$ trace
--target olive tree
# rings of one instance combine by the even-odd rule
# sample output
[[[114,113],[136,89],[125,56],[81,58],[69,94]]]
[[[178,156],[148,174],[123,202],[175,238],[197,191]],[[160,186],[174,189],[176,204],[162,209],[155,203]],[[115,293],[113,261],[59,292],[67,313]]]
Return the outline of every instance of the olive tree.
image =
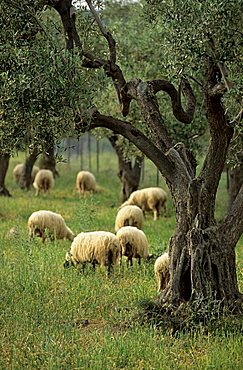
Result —
[[[146,156],[152,160],[165,178],[172,195],[176,214],[176,229],[170,240],[169,252],[170,258],[170,279],[167,287],[161,292],[159,300],[162,307],[174,307],[175,312],[183,303],[189,305],[198,300],[204,303],[211,299],[219,300],[224,307],[241,307],[242,297],[237,282],[235,249],[243,229],[243,186],[239,191],[232,205],[222,220],[218,221],[215,216],[215,205],[217,190],[237,121],[233,119],[237,111],[227,112],[227,102],[235,99],[235,104],[229,105],[229,109],[238,109],[240,96],[239,87],[240,79],[238,71],[240,57],[241,33],[240,29],[242,9],[239,1],[221,1],[220,6],[214,1],[187,1],[171,2],[147,1],[149,12],[164,28],[164,40],[161,40],[161,56],[167,66],[169,79],[156,78],[145,82],[136,76],[127,81],[117,61],[117,52],[115,38],[106,28],[92,2],[86,1],[103,37],[107,42],[107,53],[102,59],[83,50],[77,32],[74,19],[70,14],[71,1],[48,1],[58,11],[62,18],[68,46],[80,48],[84,66],[88,68],[103,68],[107,76],[112,79],[124,117],[129,117],[131,103],[137,103],[145,123],[145,131],[136,127],[126,120],[104,114],[95,108],[83,115],[76,127],[81,130],[105,127],[124,136],[136,145]],[[170,97],[173,116],[183,125],[193,125],[193,120],[196,114],[196,101],[192,81],[199,87],[205,118],[208,124],[210,138],[204,162],[200,171],[196,174],[196,161],[183,142],[173,142],[157,97],[159,93],[165,93]],[[178,87],[174,86],[177,80]]]
[[[1,168],[7,168],[7,159],[16,152],[24,150],[28,151],[29,155],[25,163],[25,168],[20,184],[22,188],[29,188],[31,184],[31,171],[36,158],[41,154],[53,154],[54,144],[68,134],[72,135],[74,118],[73,111],[79,109],[76,100],[76,96],[83,94],[83,100],[89,101],[89,98],[92,94],[92,82],[88,83],[89,78],[85,70],[78,74],[74,72],[80,63],[79,57],[66,52],[65,47],[59,48],[53,34],[55,30],[55,21],[53,14],[49,14],[49,23],[45,19],[47,11],[42,12],[43,2],[33,1],[35,2],[10,0],[1,2],[0,7],[2,16],[0,22],[0,79],[1,83],[0,104],[0,144]],[[1,170],[0,175],[1,190],[0,194],[5,195],[9,194],[4,183],[6,171]],[[86,95],[84,90],[87,82],[89,86],[89,91]],[[56,167],[52,157],[52,166]]]
[[[234,133],[239,127],[240,112],[242,108],[241,79],[239,68],[242,53],[241,46],[242,2],[238,0],[217,2],[213,0],[206,1],[186,0],[174,2],[169,1],[149,0],[143,2],[148,21],[155,22],[147,27],[158,30],[160,53],[159,66],[164,66],[162,79],[158,73],[147,81],[136,75],[127,77],[122,68],[115,38],[102,18],[102,12],[97,12],[97,7],[103,4],[102,0],[95,4],[90,0],[86,1],[97,27],[107,46],[106,50],[85,49],[77,27],[71,0],[46,0],[44,3],[55,9],[62,20],[66,47],[81,58],[83,68],[95,71],[102,69],[105,76],[112,81],[122,115],[107,115],[97,106],[93,106],[88,109],[79,109],[76,119],[76,130],[80,133],[100,127],[107,128],[129,140],[155,164],[167,182],[173,200],[176,217],[176,227],[169,244],[170,268],[170,277],[168,285],[160,294],[158,301],[161,311],[167,310],[171,313],[183,312],[180,308],[191,307],[197,302],[206,307],[213,299],[220,303],[221,307],[237,310],[242,308],[242,298],[237,281],[235,248],[243,230],[243,185],[239,190],[233,202],[221,220],[217,220],[215,214],[216,195]],[[177,141],[171,134],[168,118],[160,99],[161,94],[168,96],[171,104],[170,114],[177,123],[178,128],[184,125],[189,126],[192,130],[199,114],[203,113],[208,129],[209,138],[206,153],[202,167],[197,172],[197,163],[192,153],[183,141]],[[135,104],[143,120],[138,127],[129,117]]]

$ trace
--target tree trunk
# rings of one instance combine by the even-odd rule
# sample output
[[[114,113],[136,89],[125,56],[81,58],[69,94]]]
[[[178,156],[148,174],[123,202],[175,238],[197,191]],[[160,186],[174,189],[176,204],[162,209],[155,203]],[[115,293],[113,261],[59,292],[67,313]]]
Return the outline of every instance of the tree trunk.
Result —
[[[241,159],[241,162],[238,167],[232,169],[228,168],[227,169],[227,180],[228,200],[228,209],[230,209],[243,183],[243,154],[240,159]]]
[[[38,149],[36,148],[34,148],[32,152],[26,159],[24,165],[22,173],[19,180],[19,185],[21,189],[25,189],[29,190],[31,186],[33,181],[32,176],[32,170],[35,163],[37,159],[38,155]]]
[[[212,93],[217,81],[215,65],[210,65],[208,77],[205,87],[205,106],[211,134],[211,139],[204,165],[198,177],[184,177],[180,175],[179,163],[176,171],[180,178],[179,186],[174,182],[170,184],[172,196],[175,204],[176,212],[176,231],[170,241],[169,253],[171,258],[170,265],[170,280],[168,286],[161,294],[159,301],[164,304],[178,306],[185,301],[191,304],[199,303],[210,311],[210,302],[216,301],[224,308],[232,310],[242,308],[243,297],[238,288],[236,269],[235,247],[243,229],[243,224],[241,220],[243,191],[243,186],[237,196],[238,200],[222,221],[217,222],[214,216],[216,195],[221,175],[223,171],[229,145],[233,135],[233,130],[227,123],[227,118],[219,96]]]
[[[54,151],[55,153],[54,144],[55,143],[51,143],[49,147],[43,154],[42,158],[40,162],[40,168],[43,169],[48,169],[52,171],[54,177],[58,177],[59,175],[58,171],[56,169],[56,163],[55,156]]]
[[[143,156],[136,156],[133,164],[131,159],[126,159],[124,156],[123,150],[121,145],[119,145],[117,135],[112,135],[109,139],[118,156],[118,165],[119,167],[118,176],[120,180],[121,186],[120,198],[122,203],[126,201],[129,197],[132,192],[138,189],[139,184],[141,175],[142,165],[144,158]]]
[[[3,154],[1,155],[0,156],[0,196],[8,196],[10,197],[11,195],[5,185],[5,179],[9,164],[10,156],[9,154]]]

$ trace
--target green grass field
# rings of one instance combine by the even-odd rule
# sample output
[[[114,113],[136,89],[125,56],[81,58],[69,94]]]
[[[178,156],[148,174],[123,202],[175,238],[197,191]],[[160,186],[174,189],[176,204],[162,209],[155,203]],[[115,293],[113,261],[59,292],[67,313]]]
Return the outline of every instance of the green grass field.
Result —
[[[94,172],[100,189],[96,194],[80,197],[75,191],[75,178],[80,166],[75,158],[70,165],[61,163],[57,164],[60,174],[50,195],[35,197],[34,189],[28,192],[20,190],[12,181],[12,168],[21,161],[22,157],[11,159],[6,184],[13,196],[9,198],[0,198],[0,262],[1,266],[0,283],[0,369],[100,369],[243,369],[242,344],[242,334],[230,328],[207,334],[203,331],[172,334],[148,325],[142,326],[137,318],[139,310],[139,302],[156,297],[156,284],[153,271],[153,264],[145,263],[130,270],[125,267],[122,273],[117,267],[113,278],[107,278],[106,270],[98,268],[95,273],[88,267],[84,275],[74,269],[63,270],[63,264],[66,252],[70,247],[70,241],[47,241],[43,244],[40,239],[28,241],[27,220],[32,212],[41,209],[48,209],[62,214],[68,226],[76,233],[83,231],[100,230],[114,231],[115,216],[119,202],[119,182],[117,176],[117,159],[110,154],[102,153],[99,173]],[[147,216],[144,227],[144,231],[149,239],[150,252],[161,253],[166,249],[175,224],[174,213],[171,198],[168,202],[168,217],[154,222],[151,215]],[[156,170],[150,163],[146,162],[142,187],[156,185]],[[239,286],[243,292],[243,245],[242,238],[237,247],[237,267]],[[217,200],[217,217],[222,217],[226,204],[225,178],[222,178],[221,185]],[[160,185],[166,189],[164,182],[160,178]],[[9,232],[14,226],[16,234]]]

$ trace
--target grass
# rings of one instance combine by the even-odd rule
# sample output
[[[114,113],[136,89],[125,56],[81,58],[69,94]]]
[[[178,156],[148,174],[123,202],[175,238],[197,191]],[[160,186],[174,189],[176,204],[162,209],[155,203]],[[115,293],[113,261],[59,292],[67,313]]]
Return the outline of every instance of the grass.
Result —
[[[12,181],[12,170],[15,164],[21,161],[22,157],[11,159],[6,185],[14,197],[0,199],[0,321],[1,334],[0,343],[0,369],[116,369],[243,369],[242,350],[242,336],[232,329],[211,333],[197,332],[173,334],[151,326],[141,326],[135,318],[139,313],[138,302],[155,297],[157,293],[152,264],[145,263],[140,267],[135,264],[132,271],[126,269],[122,272],[117,269],[114,277],[108,280],[105,269],[98,269],[95,274],[88,267],[84,275],[75,269],[63,270],[64,255],[71,245],[69,241],[47,241],[44,245],[39,238],[29,242],[27,232],[27,219],[32,212],[39,209],[49,209],[61,213],[70,227],[76,232],[100,229],[114,231],[114,222],[119,199],[119,182],[117,177],[116,158],[103,153],[99,173],[95,173],[100,191],[80,198],[74,191],[76,173],[79,169],[78,161],[72,161],[70,166],[66,164],[59,164],[60,177],[56,181],[55,187],[50,195],[35,197],[33,190],[26,192],[19,189]],[[169,239],[174,229],[175,221],[171,199],[169,199],[169,216],[154,222],[151,214],[146,218],[144,230],[149,240],[151,252],[161,252],[166,250]],[[237,247],[237,266],[239,285],[243,290],[243,258],[242,239]],[[146,162],[143,187],[155,185],[156,172],[151,163]],[[219,193],[217,213],[221,218],[225,205],[224,195],[224,179],[222,179],[222,189]],[[8,233],[14,226],[16,234]],[[165,187],[164,181],[160,178],[160,185]]]

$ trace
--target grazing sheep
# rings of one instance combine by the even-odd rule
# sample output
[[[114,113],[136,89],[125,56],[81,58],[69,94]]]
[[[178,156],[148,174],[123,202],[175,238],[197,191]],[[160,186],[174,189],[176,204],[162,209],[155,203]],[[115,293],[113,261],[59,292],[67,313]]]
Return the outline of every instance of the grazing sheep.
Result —
[[[96,180],[94,175],[88,171],[79,171],[76,178],[76,190],[81,194],[82,194],[86,192],[94,192],[96,189]]]
[[[66,224],[63,218],[60,214],[51,211],[45,210],[40,210],[31,214],[28,220],[29,237],[32,238],[36,235],[36,236],[41,237],[43,242],[45,241],[46,237],[50,236],[51,238],[62,239],[68,239],[72,241],[75,236],[71,230]]]
[[[117,236],[120,242],[122,250],[122,255],[127,257],[127,266],[132,266],[133,264],[132,258],[138,259],[139,266],[141,262],[141,258],[148,259],[149,255],[148,250],[148,241],[146,236],[143,231],[138,229],[137,227],[131,226],[124,226],[117,231]]]
[[[14,167],[13,172],[13,177],[16,183],[19,183],[20,178],[24,168],[24,164],[18,164]],[[34,180],[36,175],[39,170],[39,167],[34,165],[32,169],[31,175],[32,183]]]
[[[38,196],[40,192],[41,191],[43,191],[45,193],[49,193],[50,189],[54,187],[54,177],[52,171],[51,171],[47,169],[42,169],[40,170],[39,170],[35,177],[35,179],[33,185],[36,190],[36,196]]]
[[[156,187],[149,187],[151,188],[146,188],[132,192],[130,196],[127,201],[122,204],[120,208],[121,208],[126,205],[136,205],[142,209],[145,215],[145,211],[147,211],[152,210],[154,215],[154,220],[157,220],[159,216],[161,206],[164,210],[164,214],[166,215],[166,206],[167,194],[162,188]]]
[[[134,226],[138,228],[138,229],[142,229],[144,218],[143,211],[138,206],[132,205],[128,205],[123,207],[118,211],[115,222],[115,231],[117,232],[121,227],[126,226]]]
[[[165,253],[158,257],[155,262],[154,267],[155,278],[156,278],[158,288],[158,292],[160,292],[165,289],[169,281],[170,274],[169,273],[169,256],[167,252],[165,252]]]
[[[85,264],[88,262],[92,264],[94,269],[96,264],[98,264],[101,266],[108,266],[108,276],[113,270],[113,266],[118,263],[121,256],[121,249],[120,245],[119,240],[116,235],[110,232],[102,231],[94,231],[92,232],[83,232],[77,235],[73,241],[71,245],[70,252],[67,252],[64,264],[65,269],[71,265],[75,266],[80,263],[81,263],[84,271]]]

